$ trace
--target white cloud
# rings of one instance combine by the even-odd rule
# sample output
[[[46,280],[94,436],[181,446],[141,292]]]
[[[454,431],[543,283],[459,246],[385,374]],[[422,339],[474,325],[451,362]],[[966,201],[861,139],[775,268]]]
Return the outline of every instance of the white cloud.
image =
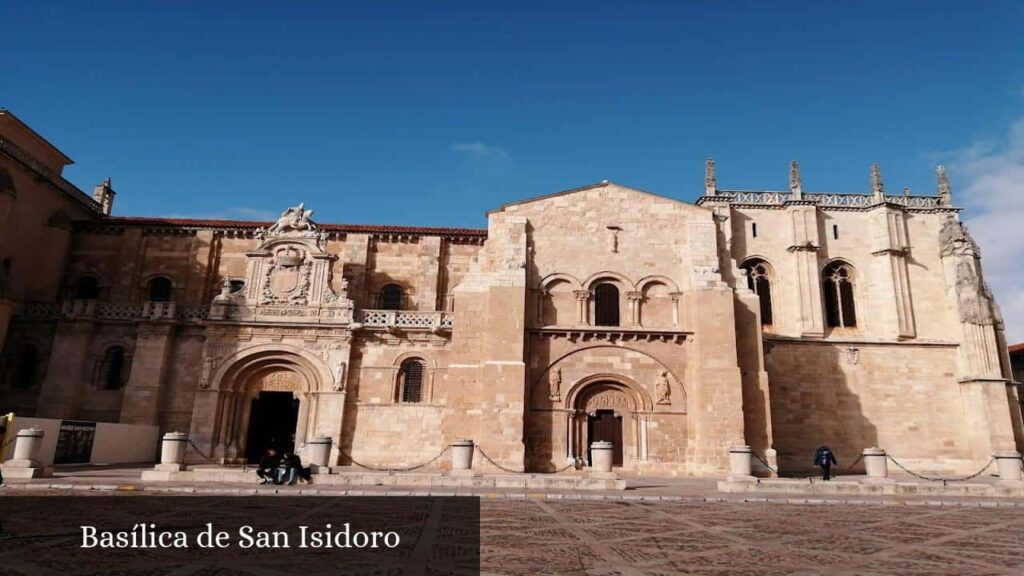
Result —
[[[503,148],[486,144],[478,141],[466,143],[456,143],[451,146],[451,151],[458,154],[473,158],[482,158],[505,159],[509,158],[509,153]]]
[[[1024,119],[1019,119],[1012,126],[1004,141],[978,143],[956,154],[950,167],[951,177],[956,181],[967,183],[961,191],[954,189],[954,203],[965,206],[964,221],[982,249],[982,260],[985,277],[1001,307],[1006,322],[1007,336],[1010,343],[1024,341],[1024,212]]]

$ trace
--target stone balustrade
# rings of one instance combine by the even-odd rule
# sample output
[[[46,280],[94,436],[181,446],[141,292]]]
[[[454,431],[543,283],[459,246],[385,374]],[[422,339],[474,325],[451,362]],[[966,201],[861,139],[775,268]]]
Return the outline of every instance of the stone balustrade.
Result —
[[[188,322],[197,322],[207,319],[210,307],[182,307],[173,302],[148,301],[141,303],[113,303],[94,300],[70,300],[59,303],[27,303],[22,305],[16,314],[21,317],[37,319],[50,319],[73,318],[105,320],[154,320]]]
[[[372,329],[432,330],[437,331],[448,331],[452,329],[454,315],[448,312],[363,309],[357,311],[355,316],[356,320],[363,328]]]
[[[698,204],[710,201],[725,201],[735,204],[767,206],[777,205],[781,206],[790,201],[795,201],[792,194],[787,192],[767,191],[718,191],[715,196],[705,196],[698,200]],[[866,194],[812,193],[804,193],[798,201],[815,204],[822,207],[841,208],[868,208],[878,204],[872,195]],[[923,196],[885,195],[883,200],[887,203],[898,205],[911,209],[932,209],[941,207],[939,196]]]

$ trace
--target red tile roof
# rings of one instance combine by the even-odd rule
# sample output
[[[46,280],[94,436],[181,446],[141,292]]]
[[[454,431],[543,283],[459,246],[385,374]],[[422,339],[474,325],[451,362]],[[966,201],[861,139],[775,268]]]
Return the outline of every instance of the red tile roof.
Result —
[[[1024,353],[1024,343],[1019,343],[1017,344],[1009,345],[1008,348],[1009,353],[1013,354],[1018,353]]]
[[[179,218],[123,217],[107,217],[101,222],[107,224],[135,226],[205,228],[230,228],[241,229],[267,227],[274,223],[270,221],[253,221]],[[326,224],[317,224],[322,230],[355,233],[406,234],[432,236],[464,236],[487,237],[487,229],[469,228],[425,227],[382,225]]]

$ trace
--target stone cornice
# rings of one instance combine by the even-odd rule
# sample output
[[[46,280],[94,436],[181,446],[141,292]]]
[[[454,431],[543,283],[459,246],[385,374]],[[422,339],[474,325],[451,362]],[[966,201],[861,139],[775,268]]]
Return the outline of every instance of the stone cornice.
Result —
[[[30,155],[10,141],[0,137],[0,152],[21,165],[44,181],[53,186],[96,214],[102,215],[102,207],[84,192],[60,176],[42,165]]]

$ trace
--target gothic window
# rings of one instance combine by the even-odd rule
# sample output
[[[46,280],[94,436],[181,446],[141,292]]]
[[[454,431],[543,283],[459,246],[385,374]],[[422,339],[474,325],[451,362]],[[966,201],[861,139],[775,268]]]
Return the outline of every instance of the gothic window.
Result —
[[[23,343],[16,348],[14,362],[14,367],[12,383],[14,388],[27,389],[33,387],[37,379],[39,362],[39,354],[37,349],[33,344]]]
[[[99,282],[95,277],[89,276],[83,276],[78,281],[75,292],[75,299],[80,300],[96,300],[99,296]]]
[[[831,327],[857,327],[854,297],[852,268],[847,264],[842,262],[832,262],[823,271],[823,291],[827,324]]]
[[[127,383],[130,371],[129,360],[124,348],[120,346],[113,346],[106,350],[101,360],[98,378],[97,387],[106,390],[119,390]]]
[[[747,280],[748,288],[755,292],[759,296],[760,306],[761,324],[768,326],[773,325],[773,315],[771,289],[769,266],[764,260],[758,259],[753,259],[743,263],[742,268],[747,271]]]
[[[595,302],[595,325],[600,326],[619,326],[619,291],[613,284],[607,283],[596,285],[594,292]]]
[[[167,302],[171,300],[173,286],[171,280],[161,275],[150,280],[147,285],[147,301]]]
[[[418,403],[422,401],[423,397],[423,393],[425,372],[425,364],[423,360],[417,359],[408,359],[402,362],[399,372],[399,401],[403,403]]]
[[[403,292],[401,287],[396,284],[388,284],[381,289],[379,297],[379,308],[386,310],[401,310],[403,302]]]

